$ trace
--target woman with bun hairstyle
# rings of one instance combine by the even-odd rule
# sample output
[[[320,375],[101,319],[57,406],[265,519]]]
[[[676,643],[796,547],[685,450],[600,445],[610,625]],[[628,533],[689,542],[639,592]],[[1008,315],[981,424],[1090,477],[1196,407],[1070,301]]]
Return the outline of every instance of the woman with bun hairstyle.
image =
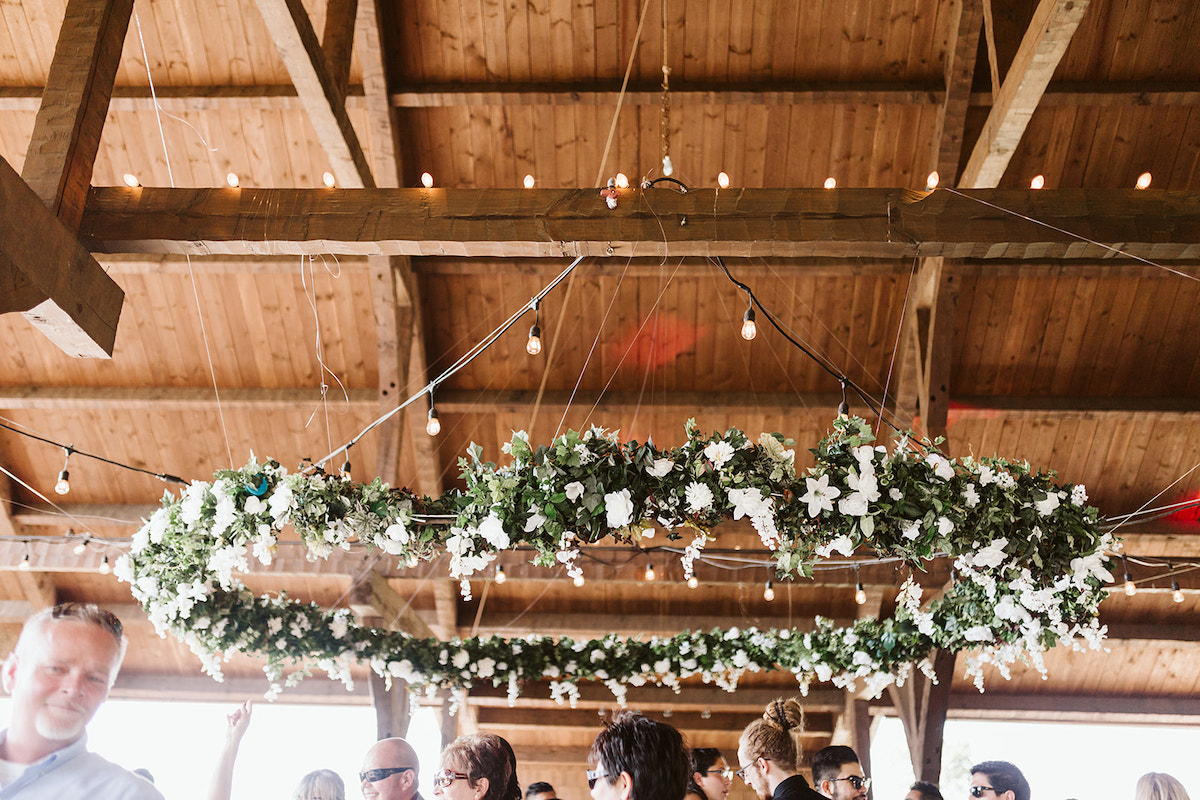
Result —
[[[740,768],[737,773],[761,800],[825,800],[823,796],[814,791],[800,774],[798,764],[801,752],[797,739],[803,730],[803,710],[797,699],[780,699],[768,704],[761,718],[749,724],[739,738],[738,757]]]

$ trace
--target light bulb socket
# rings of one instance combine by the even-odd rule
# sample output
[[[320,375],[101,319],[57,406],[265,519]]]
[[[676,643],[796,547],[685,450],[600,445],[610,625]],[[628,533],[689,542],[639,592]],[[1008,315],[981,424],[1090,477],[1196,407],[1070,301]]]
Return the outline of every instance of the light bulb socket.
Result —
[[[349,482],[351,479],[352,465],[348,458],[341,466],[341,480]]]

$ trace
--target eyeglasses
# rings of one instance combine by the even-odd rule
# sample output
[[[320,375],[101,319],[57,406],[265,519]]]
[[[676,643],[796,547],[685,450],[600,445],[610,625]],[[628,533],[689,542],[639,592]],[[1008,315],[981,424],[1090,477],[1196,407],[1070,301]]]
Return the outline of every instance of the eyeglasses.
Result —
[[[739,779],[746,780],[745,772],[754,765],[753,761],[752,763],[744,766],[737,770],[735,774]]]
[[[970,795],[975,798],[981,798],[986,790],[998,794],[997,790],[989,786],[970,786],[969,791]]]
[[[858,776],[850,776],[848,777],[841,777],[832,779],[835,781],[848,781],[855,790],[869,789],[871,782],[871,778]],[[976,793],[975,797],[980,797]]]
[[[587,772],[587,782],[589,790],[593,789],[597,781],[601,778],[607,777],[607,773],[600,769],[594,769],[596,770],[589,769]]]
[[[723,779],[730,780],[734,777],[735,773],[731,768],[714,768],[703,771],[705,775],[712,774],[720,775]]]
[[[396,767],[394,768],[381,768],[364,771],[359,773],[360,782],[368,782],[373,783],[384,780],[394,774],[416,769],[413,767]]]
[[[435,787],[446,788],[450,786],[454,780],[469,780],[469,775],[448,770],[443,770],[436,772],[433,778],[433,783]]]

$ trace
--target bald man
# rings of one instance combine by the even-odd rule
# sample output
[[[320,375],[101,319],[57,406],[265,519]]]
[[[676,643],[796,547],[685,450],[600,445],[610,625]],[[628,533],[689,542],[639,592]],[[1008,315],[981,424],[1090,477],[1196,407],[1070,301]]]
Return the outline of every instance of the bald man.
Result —
[[[361,790],[365,800],[422,800],[418,791],[419,763],[415,751],[407,741],[401,738],[387,738],[379,741],[369,749],[364,758],[360,775]]]

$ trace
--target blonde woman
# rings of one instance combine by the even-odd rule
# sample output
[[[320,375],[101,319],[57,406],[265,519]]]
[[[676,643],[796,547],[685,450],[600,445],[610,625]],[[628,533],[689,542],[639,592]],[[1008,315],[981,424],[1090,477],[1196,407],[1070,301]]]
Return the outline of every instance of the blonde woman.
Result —
[[[740,768],[736,774],[763,800],[825,800],[822,796],[813,790],[799,773],[800,749],[796,738],[803,732],[803,709],[796,699],[781,699],[769,703],[761,718],[747,725],[739,740],[738,757]]]
[[[1151,772],[1142,776],[1137,782],[1135,794],[1135,800],[1190,800],[1189,794],[1180,782],[1171,775],[1164,773]]]

